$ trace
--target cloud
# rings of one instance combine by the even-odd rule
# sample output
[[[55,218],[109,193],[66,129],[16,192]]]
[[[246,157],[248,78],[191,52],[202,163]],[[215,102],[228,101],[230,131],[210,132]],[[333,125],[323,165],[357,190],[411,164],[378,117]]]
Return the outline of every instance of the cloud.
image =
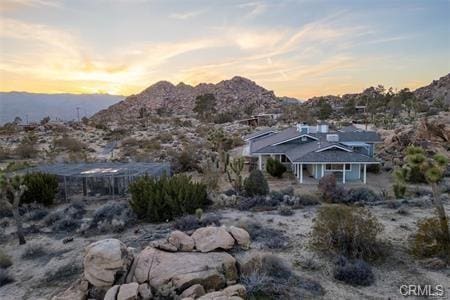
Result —
[[[242,17],[249,19],[249,18],[253,18],[262,14],[267,11],[268,5],[268,4],[261,2],[257,1],[259,2],[250,2],[236,5],[240,9],[246,9],[248,10],[246,14]]]
[[[57,0],[2,0],[0,3],[0,11],[12,11],[24,8],[49,7],[55,7],[53,8],[61,7],[61,1]]]
[[[203,9],[203,10],[192,11],[186,12],[173,13],[169,15],[169,17],[174,19],[181,20],[185,20],[193,18],[198,16],[206,12],[208,10]]]

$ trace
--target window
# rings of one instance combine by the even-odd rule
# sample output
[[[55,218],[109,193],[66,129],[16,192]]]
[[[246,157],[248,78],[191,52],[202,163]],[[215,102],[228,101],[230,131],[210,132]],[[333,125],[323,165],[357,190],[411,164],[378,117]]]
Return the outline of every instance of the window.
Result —
[[[301,139],[301,141],[304,141],[302,142],[307,141],[307,137],[306,136],[302,136]]]
[[[343,164],[326,164],[326,170],[329,171],[342,171],[343,167]],[[345,164],[345,169],[346,171],[350,171],[351,169],[351,164]]]

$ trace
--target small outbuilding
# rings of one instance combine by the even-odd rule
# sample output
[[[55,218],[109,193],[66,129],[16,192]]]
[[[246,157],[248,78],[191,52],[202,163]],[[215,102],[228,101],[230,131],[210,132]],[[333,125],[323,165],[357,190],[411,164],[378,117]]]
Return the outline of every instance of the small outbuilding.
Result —
[[[171,168],[169,163],[147,163],[135,162],[131,163],[109,162],[100,162],[96,163],[62,163],[41,165],[28,169],[27,172],[42,172],[57,175],[63,196],[67,200],[72,195],[94,196],[109,195],[123,195],[127,194],[129,185],[138,178],[144,176],[160,177],[164,175],[171,176]]]

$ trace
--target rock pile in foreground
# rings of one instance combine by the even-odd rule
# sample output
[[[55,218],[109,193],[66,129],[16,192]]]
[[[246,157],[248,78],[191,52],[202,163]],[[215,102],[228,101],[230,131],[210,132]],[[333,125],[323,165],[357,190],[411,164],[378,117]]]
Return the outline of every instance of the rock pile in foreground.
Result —
[[[157,295],[177,299],[225,300],[229,299],[236,300],[243,299],[246,294],[245,286],[238,284],[238,264],[235,258],[226,251],[238,246],[242,249],[250,249],[250,238],[248,233],[243,229],[232,226],[228,228],[222,227],[207,227],[199,228],[190,235],[180,231],[172,231],[167,239],[152,242],[138,254],[134,254],[134,249],[128,247],[117,239],[106,239],[90,244],[86,249],[84,260],[84,274],[80,279],[60,296],[55,296],[52,300],[79,299],[86,299],[91,298],[92,294],[103,295],[105,300],[111,300],[154,299]]]

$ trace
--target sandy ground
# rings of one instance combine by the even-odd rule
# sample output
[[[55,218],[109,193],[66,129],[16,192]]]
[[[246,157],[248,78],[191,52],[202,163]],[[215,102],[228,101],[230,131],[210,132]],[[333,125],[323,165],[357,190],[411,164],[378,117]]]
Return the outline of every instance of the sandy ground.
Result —
[[[419,207],[408,205],[402,205],[409,213],[405,215],[397,213],[398,209],[389,208],[384,205],[369,208],[385,227],[381,238],[389,244],[387,256],[373,264],[376,281],[371,287],[353,287],[334,280],[331,271],[333,258],[324,256],[314,252],[308,247],[308,240],[317,207],[307,207],[296,210],[294,216],[280,216],[277,211],[257,212],[246,212],[233,209],[223,209],[216,211],[223,216],[222,223],[228,225],[238,225],[249,220],[259,222],[264,226],[272,227],[284,231],[289,238],[289,247],[281,251],[273,251],[291,263],[295,271],[320,283],[327,293],[321,299],[402,299],[398,288],[403,284],[441,284],[450,289],[450,269],[435,271],[424,268],[420,261],[414,259],[408,253],[407,246],[408,238],[415,229],[418,220],[433,215],[433,210],[431,206]],[[145,246],[149,240],[159,235],[164,236],[170,231],[170,223],[164,224],[138,224],[119,234],[108,234],[90,237],[74,236],[74,241],[66,244],[61,243],[64,236],[47,233],[27,234],[28,245],[38,242],[44,245],[47,254],[35,260],[24,259],[22,256],[26,246],[19,246],[14,236],[1,244],[2,250],[10,256],[15,264],[7,270],[15,277],[16,281],[0,288],[0,299],[8,300],[19,299],[50,299],[52,295],[68,287],[80,275],[84,248],[91,242],[110,237],[118,238],[138,250]],[[64,273],[58,276],[57,270],[67,265],[76,266],[75,274],[68,276]],[[300,266],[311,259],[319,267],[315,270],[305,269]],[[450,203],[446,201],[446,210],[450,212]],[[92,204],[91,209],[97,208],[100,203]]]

